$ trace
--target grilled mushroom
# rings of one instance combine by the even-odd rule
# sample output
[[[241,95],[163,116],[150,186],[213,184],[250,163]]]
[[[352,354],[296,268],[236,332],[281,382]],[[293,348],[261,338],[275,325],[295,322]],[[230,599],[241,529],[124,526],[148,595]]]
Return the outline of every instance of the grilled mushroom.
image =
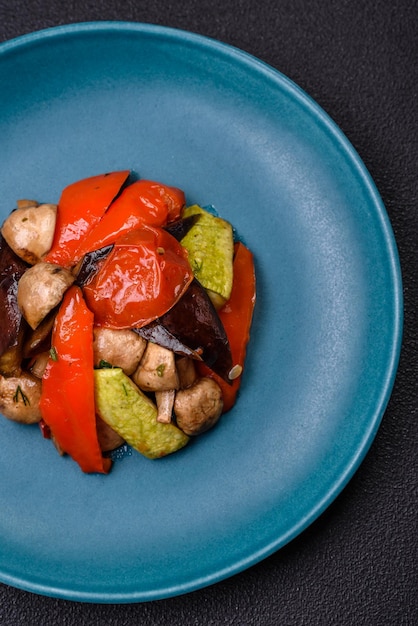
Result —
[[[212,428],[218,421],[222,413],[223,405],[222,392],[218,384],[212,379],[208,377],[203,377],[197,379],[192,386],[182,390],[177,391],[174,404],[174,411],[179,428],[187,435],[198,435]]]
[[[19,280],[17,298],[18,305],[24,317],[32,329],[36,329],[41,322],[51,310],[59,304],[66,290],[71,286],[75,279],[70,271],[58,265],[42,262],[40,262],[28,269]]]
[[[135,372],[142,357],[147,345],[147,341],[129,329],[119,329],[95,328],[93,345],[94,353],[94,361],[96,366],[100,366],[100,363],[104,361],[115,367],[120,367],[129,376]]]
[[[27,206],[20,200],[20,207],[11,213],[4,222],[1,231],[3,236],[9,245],[18,256],[28,263],[32,265],[40,261],[43,255],[47,253],[51,247],[54,235],[56,220],[57,206],[52,204],[44,204]]]
[[[41,381],[27,373],[23,372],[19,377],[6,377],[0,376],[0,412],[8,418],[14,421],[26,424],[30,424],[39,422],[41,418],[39,404],[41,393]]]
[[[175,364],[175,356],[172,351],[148,341],[147,347],[139,365],[133,376],[134,381],[143,391],[165,391],[177,389],[179,385],[178,376]]]

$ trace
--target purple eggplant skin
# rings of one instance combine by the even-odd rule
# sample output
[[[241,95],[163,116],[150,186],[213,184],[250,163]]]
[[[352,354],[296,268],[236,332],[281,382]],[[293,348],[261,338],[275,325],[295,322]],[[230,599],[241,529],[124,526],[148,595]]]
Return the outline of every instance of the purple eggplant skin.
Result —
[[[164,229],[175,238],[179,242],[184,238],[189,231],[196,223],[200,219],[201,215],[200,214],[197,214],[182,218],[179,219],[166,225]]]
[[[3,236],[0,234],[0,282],[2,282],[4,278],[10,275],[19,275],[19,277],[30,267],[27,263],[17,256],[7,243]]]
[[[148,341],[164,347],[181,356],[186,356],[202,362],[202,358],[199,353],[185,345],[179,338],[174,335],[162,325],[160,320],[155,320],[144,327],[138,328],[133,328],[132,330]]]
[[[17,304],[17,298],[18,282],[20,278],[29,266],[13,252],[0,234],[0,373],[7,375],[12,375],[20,369],[21,354],[26,323]]]
[[[107,257],[113,248],[113,245],[109,245],[96,250],[95,250],[84,255],[77,273],[77,277],[76,281],[79,286],[82,287],[90,282],[99,269],[102,261]]]
[[[195,278],[186,292],[174,306],[165,314],[153,322],[141,328],[132,329],[144,338],[171,350],[177,354],[190,356],[205,363],[213,371],[231,385],[228,375],[232,367],[232,357],[228,340],[222,323],[210,299],[205,290]]]
[[[30,359],[42,352],[50,351],[51,345],[51,341],[52,331],[56,315],[59,309],[58,305],[44,318],[35,330],[31,329],[29,326],[25,336],[25,340],[23,346],[23,359]]]
[[[14,273],[5,277],[0,284],[0,356],[8,349],[15,346],[18,341],[18,336],[22,321],[22,316],[17,303],[17,289],[18,281]]]

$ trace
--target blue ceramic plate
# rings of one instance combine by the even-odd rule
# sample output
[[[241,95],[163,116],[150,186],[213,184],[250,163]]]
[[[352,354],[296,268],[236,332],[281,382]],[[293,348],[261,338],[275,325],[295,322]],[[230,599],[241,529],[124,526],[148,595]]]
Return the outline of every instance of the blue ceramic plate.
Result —
[[[399,355],[402,320],[401,280],[395,242],[384,207],[366,169],[348,141],[320,107],[283,75],[248,55],[221,43],[188,33],[149,25],[104,22],[61,27],[26,36],[0,46],[1,220],[22,196],[56,202],[63,187],[77,179],[111,170],[131,168],[140,175],[184,188],[189,203],[211,204],[232,223],[255,255],[258,280],[258,301],[239,403],[213,430],[173,457],[152,462],[134,453],[116,461],[110,476],[83,475],[73,460],[59,457],[50,442],[43,440],[37,428],[21,426],[4,419],[0,423],[0,579],[7,584],[46,595],[91,602],[138,602],[181,594],[217,582],[256,563],[294,538],[325,510],[350,479],[371,445],[391,393]]]

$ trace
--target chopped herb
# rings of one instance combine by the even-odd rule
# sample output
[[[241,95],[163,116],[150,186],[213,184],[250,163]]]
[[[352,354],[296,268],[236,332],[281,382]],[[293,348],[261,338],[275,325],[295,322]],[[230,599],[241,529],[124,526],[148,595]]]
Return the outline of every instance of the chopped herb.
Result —
[[[104,368],[112,369],[113,367],[113,365],[105,360],[103,359],[101,359],[98,366],[99,369],[106,369]]]
[[[165,369],[165,364],[163,363],[159,365],[158,365],[156,369],[157,373],[157,374],[159,377],[163,377]]]
[[[50,354],[50,358],[54,361],[58,361],[58,355],[55,347],[51,347],[49,353]]]
[[[24,406],[30,406],[30,402],[28,397],[24,393],[21,388],[19,384],[16,389],[16,391],[13,397],[13,400],[16,404],[21,399],[23,402]]]
[[[202,269],[203,264],[203,260],[192,259],[192,269],[195,273],[199,273]]]

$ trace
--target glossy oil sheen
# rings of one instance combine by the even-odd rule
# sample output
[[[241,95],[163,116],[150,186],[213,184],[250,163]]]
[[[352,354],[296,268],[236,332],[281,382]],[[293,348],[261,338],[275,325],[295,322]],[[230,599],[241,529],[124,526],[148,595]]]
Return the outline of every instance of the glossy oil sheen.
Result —
[[[133,453],[116,461],[110,476],[85,476],[69,458],[61,458],[36,429],[1,420],[0,471],[0,579],[6,583],[43,594],[92,602],[136,602],[182,594],[228,577],[266,557],[300,533],[333,501],[361,463],[376,433],[391,392],[399,356],[402,322],[401,276],[393,234],[383,204],[360,158],[328,116],[303,92],[280,73],[244,53],[200,36],[148,25],[120,23],[101,23],[67,26],[23,37],[0,46],[1,219],[21,197],[56,203],[62,187],[78,179],[112,170],[131,168],[140,176],[184,188],[188,203],[213,204],[220,215],[231,221],[255,255],[258,293],[253,328],[239,401],[217,427],[177,454],[154,462]]]
[[[13,253],[1,235],[0,240],[0,344],[0,349],[2,368],[5,366],[5,360],[9,360],[4,355],[7,350],[15,348],[19,354],[19,332],[22,328],[22,315],[17,305],[17,297],[18,281],[28,267],[26,263]]]

